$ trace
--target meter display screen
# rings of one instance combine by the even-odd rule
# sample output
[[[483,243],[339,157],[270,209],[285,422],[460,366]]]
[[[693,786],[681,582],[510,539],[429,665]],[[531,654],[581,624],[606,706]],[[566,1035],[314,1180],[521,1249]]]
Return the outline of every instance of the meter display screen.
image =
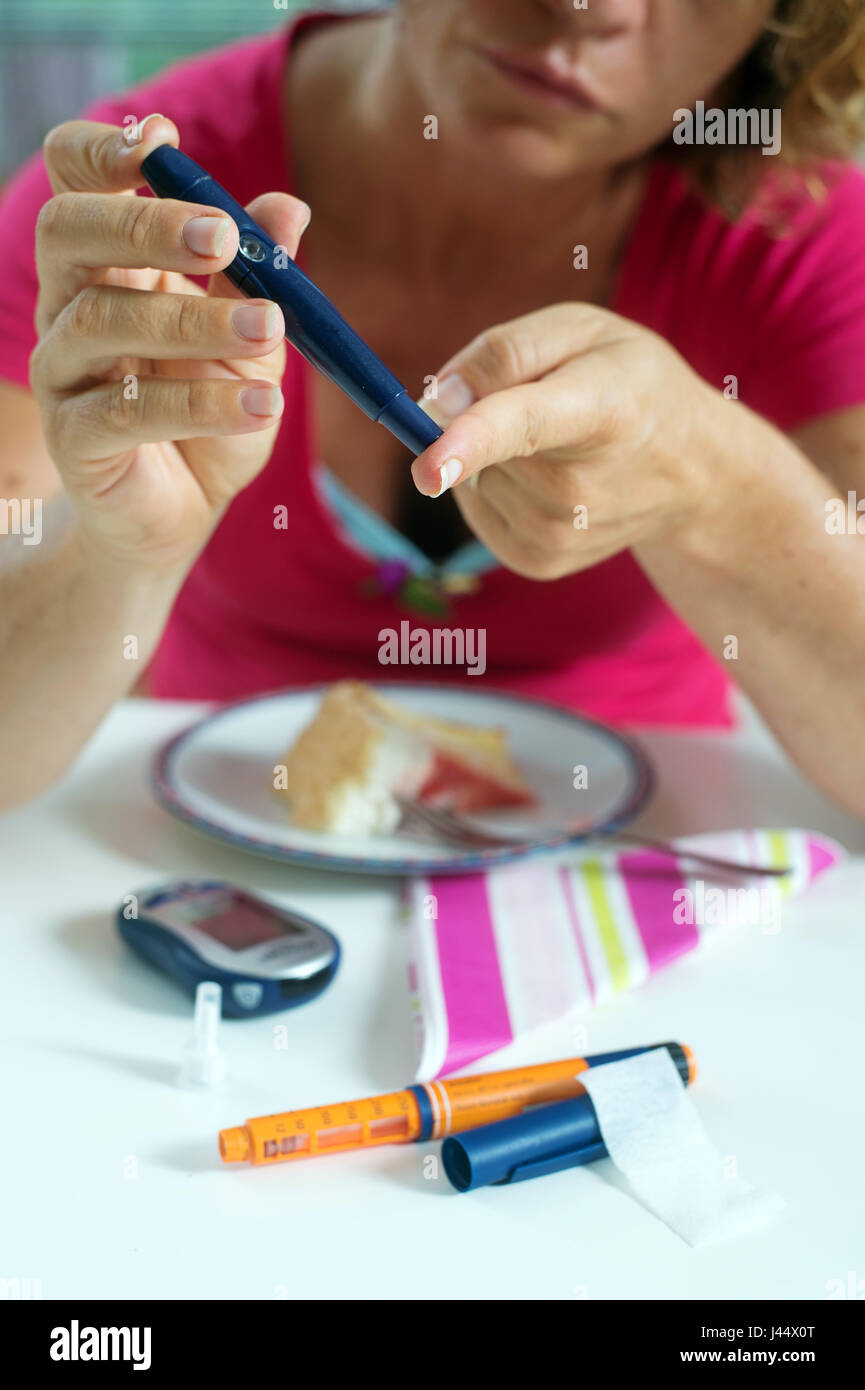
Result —
[[[289,935],[303,935],[303,928],[278,915],[266,904],[244,895],[216,896],[206,893],[174,901],[162,915],[167,919],[193,926],[232,951],[240,951]]]

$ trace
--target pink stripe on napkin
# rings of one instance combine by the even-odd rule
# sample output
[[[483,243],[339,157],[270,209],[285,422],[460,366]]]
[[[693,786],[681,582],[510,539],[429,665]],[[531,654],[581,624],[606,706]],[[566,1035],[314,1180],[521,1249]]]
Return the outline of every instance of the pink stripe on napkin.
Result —
[[[820,874],[843,859],[843,852],[835,842],[810,833],[807,838],[810,872],[810,879],[814,879]]]
[[[436,901],[436,932],[440,975],[447,1017],[448,1047],[445,1060],[438,1074],[450,1073],[511,1042],[513,1034],[501,976],[486,886],[486,878],[483,874],[453,877],[440,876],[430,880],[430,887]]]
[[[673,919],[677,904],[673,894],[686,887],[678,864],[668,856],[650,849],[620,854],[618,862],[634,919],[643,942],[651,973],[698,945],[699,931],[694,924],[678,923]]]

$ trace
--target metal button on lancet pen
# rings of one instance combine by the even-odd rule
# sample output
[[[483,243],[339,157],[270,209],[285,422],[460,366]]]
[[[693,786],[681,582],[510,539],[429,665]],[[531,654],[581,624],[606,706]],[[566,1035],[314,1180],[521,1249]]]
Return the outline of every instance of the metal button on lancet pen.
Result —
[[[239,252],[248,260],[255,262],[259,262],[265,259],[267,253],[265,247],[254,237],[248,234],[241,236],[239,243]]]

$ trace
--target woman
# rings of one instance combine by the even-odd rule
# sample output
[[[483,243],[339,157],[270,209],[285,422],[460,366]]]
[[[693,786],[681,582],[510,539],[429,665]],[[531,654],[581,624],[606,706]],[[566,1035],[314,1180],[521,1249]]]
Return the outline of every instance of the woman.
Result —
[[[853,525],[828,526],[833,500],[865,491],[865,178],[847,159],[861,137],[865,27],[861,1],[594,0],[582,10],[568,0],[403,0],[391,12],[349,17],[311,15],[285,33],[201,57],[57,129],[8,191],[0,217],[3,267],[1,496],[47,499],[41,545],[4,537],[0,623],[1,802],[11,806],[56,779],[107,710],[142,674],[156,695],[226,698],[292,682],[381,675],[379,634],[401,622],[484,630],[490,682],[553,697],[615,722],[729,724],[728,675],[745,688],[803,770],[849,810],[865,814],[865,545]],[[236,254],[236,227],[213,209],[134,197],[142,158],[165,141],[180,142],[284,244],[299,261],[393,370],[448,424],[441,439],[416,461],[282,344],[280,313],[264,302],[240,300],[218,273]],[[384,674],[430,676],[415,666]]]

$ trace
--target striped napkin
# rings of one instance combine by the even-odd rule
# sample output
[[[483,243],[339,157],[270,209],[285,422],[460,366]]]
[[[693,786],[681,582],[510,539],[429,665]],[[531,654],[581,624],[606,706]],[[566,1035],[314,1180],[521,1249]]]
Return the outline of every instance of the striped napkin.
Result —
[[[698,946],[706,933],[740,925],[772,934],[780,929],[785,904],[846,855],[839,843],[809,831],[790,829],[713,833],[675,840],[678,849],[691,849],[749,864],[791,865],[793,873],[782,879],[717,877],[683,857],[675,858],[647,849],[602,853],[586,848],[525,860],[475,875],[422,877],[408,883],[409,978],[419,1051],[418,1080],[455,1071],[545,1025],[580,1015],[618,992],[641,986],[651,974]]]

